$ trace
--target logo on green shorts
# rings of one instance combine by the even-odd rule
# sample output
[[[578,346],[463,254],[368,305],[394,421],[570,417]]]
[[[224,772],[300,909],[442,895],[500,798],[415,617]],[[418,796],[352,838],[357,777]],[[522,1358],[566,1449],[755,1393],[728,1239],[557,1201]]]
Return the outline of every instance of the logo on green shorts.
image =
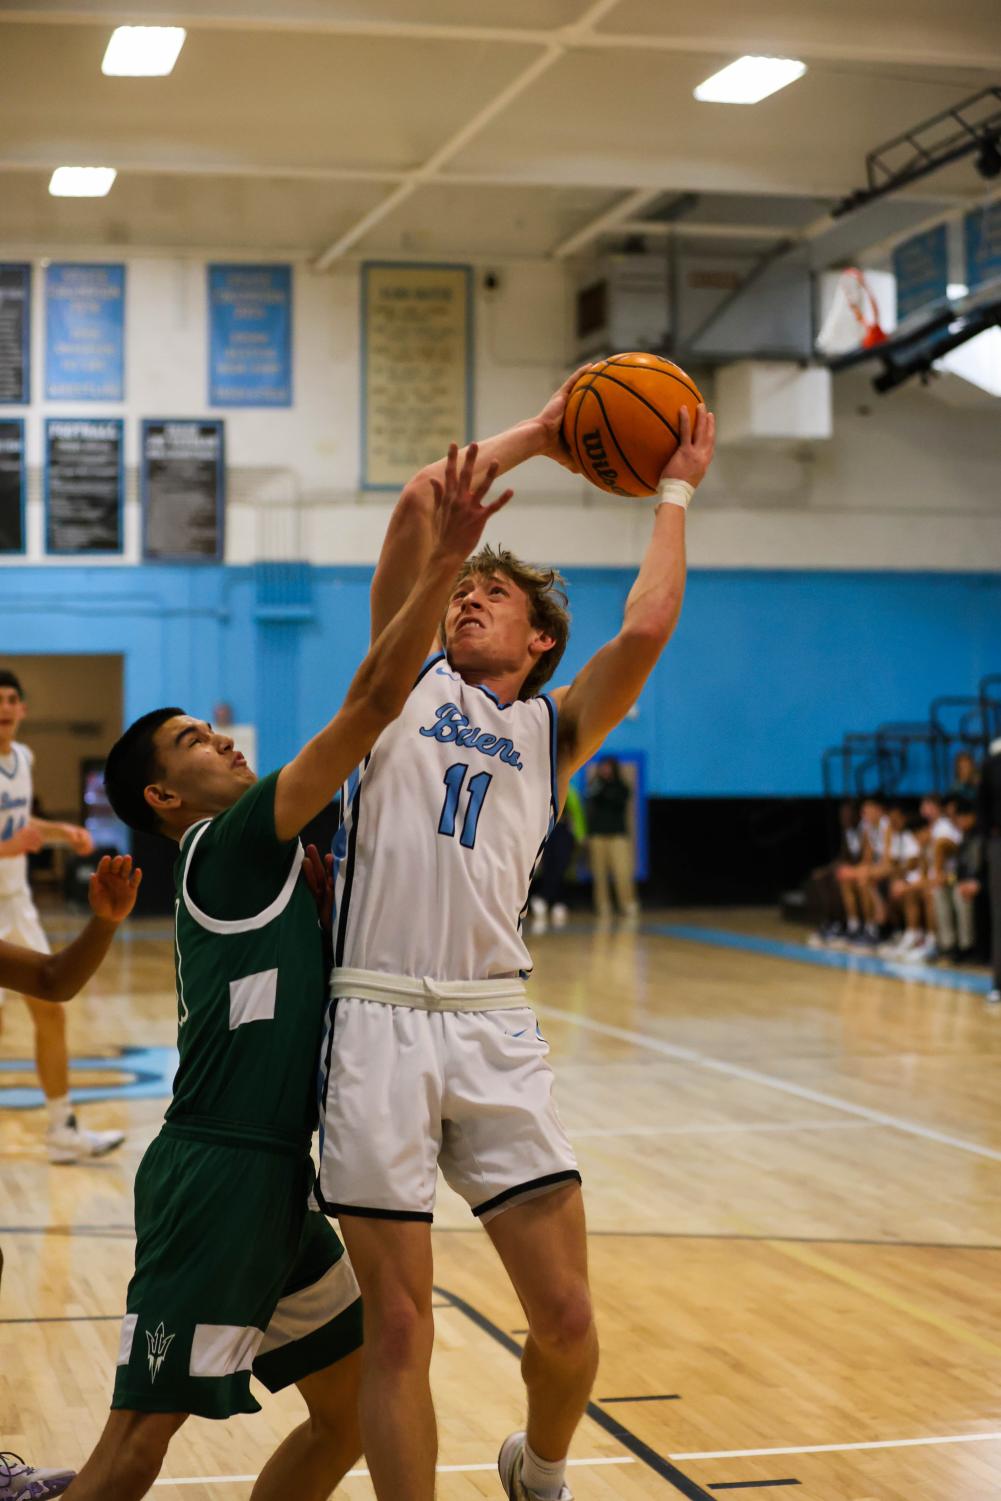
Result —
[[[151,1382],[155,1382],[170,1346],[174,1338],[174,1334],[166,1334],[162,1320],[154,1332],[145,1331],[148,1349],[148,1361],[150,1372]]]

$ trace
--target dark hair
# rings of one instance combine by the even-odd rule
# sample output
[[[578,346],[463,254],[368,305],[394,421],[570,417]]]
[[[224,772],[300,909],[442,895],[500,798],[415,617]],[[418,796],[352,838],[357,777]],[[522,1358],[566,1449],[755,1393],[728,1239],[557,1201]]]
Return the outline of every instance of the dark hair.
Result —
[[[564,579],[556,569],[539,567],[523,562],[506,548],[487,545],[464,563],[456,581],[455,588],[468,577],[486,578],[496,574],[504,575],[527,595],[530,621],[533,627],[553,637],[554,645],[539,656],[522,686],[518,697],[524,701],[537,694],[554,673],[565,651],[570,629],[570,617]]]
[[[16,674],[8,669],[0,669],[0,688],[11,688],[16,691],[20,699],[24,700],[24,692],[21,683]]]
[[[161,771],[154,744],[155,733],[167,720],[186,714],[184,709],[172,705],[151,711],[135,721],[111,748],[106,761],[104,783],[108,798],[117,817],[132,829],[144,832],[161,832],[156,813],[144,798],[144,790]]]

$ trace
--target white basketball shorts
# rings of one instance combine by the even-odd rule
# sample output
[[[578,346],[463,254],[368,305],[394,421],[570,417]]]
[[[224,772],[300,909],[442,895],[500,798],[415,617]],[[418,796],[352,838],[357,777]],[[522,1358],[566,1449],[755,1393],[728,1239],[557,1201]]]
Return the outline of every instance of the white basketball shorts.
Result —
[[[8,896],[0,896],[0,940],[47,954],[52,952],[30,893],[19,892]],[[0,988],[0,1004],[7,992]]]
[[[471,1011],[439,1011],[365,999],[340,998],[331,1003],[321,1064],[320,1095],[320,1164],[315,1197],[328,1214],[432,1222],[439,1164],[449,1185],[465,1199],[475,1215],[485,1220],[518,1202],[580,1179],[576,1158],[553,1101],[554,1076],[547,1060],[549,1050],[530,1008]]]

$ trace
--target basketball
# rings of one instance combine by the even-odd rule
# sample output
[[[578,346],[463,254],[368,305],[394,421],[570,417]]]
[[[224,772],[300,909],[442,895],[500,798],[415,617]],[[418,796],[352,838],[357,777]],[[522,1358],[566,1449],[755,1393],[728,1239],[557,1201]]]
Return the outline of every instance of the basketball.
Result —
[[[693,381],[679,366],[666,359],[646,353],[621,353],[599,362],[585,372],[574,387],[567,402],[563,428],[565,440],[582,473],[592,484],[609,493],[640,498],[655,494],[661,472],[680,443],[680,409],[687,406],[694,429],[696,411],[703,398]]]

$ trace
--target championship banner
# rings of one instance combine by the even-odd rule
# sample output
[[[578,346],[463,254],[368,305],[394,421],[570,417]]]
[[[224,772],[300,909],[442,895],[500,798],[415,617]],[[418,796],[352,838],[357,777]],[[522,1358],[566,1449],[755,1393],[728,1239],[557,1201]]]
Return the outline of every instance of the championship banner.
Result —
[[[124,400],[124,349],[125,267],[121,264],[52,264],[46,270],[46,369],[45,390],[46,400],[119,402]]]
[[[22,419],[0,418],[0,554],[22,554],[26,548],[25,525],[26,487],[24,423]]]
[[[45,422],[45,520],[46,552],[57,555],[121,553],[123,549],[124,465],[123,423],[121,419],[51,418]]]
[[[367,263],[362,270],[362,487],[372,489],[398,489],[420,468],[443,455],[451,442],[466,443],[472,434],[472,280],[469,266]]]
[[[31,268],[28,264],[0,264],[0,404],[25,405],[30,404],[30,314]]]
[[[972,210],[964,218],[964,235],[966,271],[966,282],[971,292],[987,284],[1001,281],[1001,200],[997,200],[990,205]]]
[[[925,233],[913,237],[897,247],[893,252],[893,268],[897,283],[897,319],[899,323],[918,310],[946,301],[948,282],[948,246],[947,229],[944,223]]]
[[[193,419],[145,419],[142,425],[141,448],[141,485],[143,520],[143,558],[155,561],[220,561],[224,551],[224,426],[222,421]]]
[[[217,407],[289,407],[292,403],[292,268],[287,265],[210,265],[208,269],[209,335],[209,405]]]

